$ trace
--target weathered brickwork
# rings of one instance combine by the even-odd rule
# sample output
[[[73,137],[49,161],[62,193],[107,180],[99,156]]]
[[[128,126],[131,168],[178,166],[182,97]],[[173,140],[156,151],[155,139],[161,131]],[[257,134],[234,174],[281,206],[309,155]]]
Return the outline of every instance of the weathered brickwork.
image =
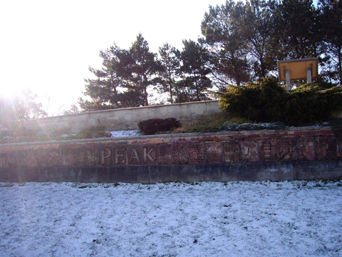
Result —
[[[39,143],[4,145],[0,146],[0,175],[13,170],[38,169],[42,171],[52,167],[77,169],[82,168],[96,169],[103,167],[125,167],[129,166],[136,167],[165,167],[182,166],[221,165],[249,164],[258,163],[290,163],[313,161],[342,161],[342,129],[320,128],[304,128],[295,130],[273,131],[231,132],[211,134],[164,135],[153,137],[141,137],[121,139],[108,139]]]
[[[64,142],[51,144],[5,145],[1,146],[0,155],[0,168],[19,167],[70,166],[80,166],[84,167],[105,166],[144,165],[177,165],[200,164],[227,164],[245,162],[249,163],[258,162],[304,161],[321,160],[337,160],[342,158],[342,140],[338,132],[330,129],[305,130],[292,132],[276,131],[236,132],[207,135],[183,135],[158,138],[138,138],[123,140],[92,141]]]

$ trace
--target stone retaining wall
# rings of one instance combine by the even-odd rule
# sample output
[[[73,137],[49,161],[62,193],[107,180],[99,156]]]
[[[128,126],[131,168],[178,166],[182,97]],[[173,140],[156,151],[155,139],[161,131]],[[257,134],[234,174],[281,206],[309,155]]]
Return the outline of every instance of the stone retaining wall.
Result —
[[[0,181],[14,181],[18,182],[33,181],[50,181],[97,182],[129,182],[150,183],[174,181],[182,181],[186,182],[199,181],[263,180],[322,179],[335,179],[342,178],[342,128],[334,129],[328,127],[320,128],[311,127],[277,131],[271,130],[201,134],[186,134],[149,136],[115,139],[101,139],[13,144],[0,145]]]
[[[194,102],[168,105],[164,105],[141,107],[116,109],[88,112],[71,115],[67,115],[43,118],[36,120],[29,120],[26,125],[27,127],[34,126],[38,126],[45,130],[65,130],[76,133],[91,126],[103,125],[109,130],[123,130],[138,129],[138,123],[141,121],[154,118],[175,118],[181,121],[182,124],[186,124],[205,118],[219,116],[224,114],[218,105],[218,101],[203,101],[199,102]]]

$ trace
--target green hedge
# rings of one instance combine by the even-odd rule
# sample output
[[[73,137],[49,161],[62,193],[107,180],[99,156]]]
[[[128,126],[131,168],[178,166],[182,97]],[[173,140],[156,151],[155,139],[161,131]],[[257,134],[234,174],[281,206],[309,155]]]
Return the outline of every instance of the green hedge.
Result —
[[[250,83],[245,86],[229,86],[226,93],[220,94],[220,108],[227,112],[234,117],[238,117],[257,122],[282,122],[288,125],[295,126],[313,124],[329,120],[333,112],[342,110],[342,86],[325,89],[318,84],[312,83],[305,84],[287,93],[285,89],[279,85],[275,79],[268,78],[256,83]]]

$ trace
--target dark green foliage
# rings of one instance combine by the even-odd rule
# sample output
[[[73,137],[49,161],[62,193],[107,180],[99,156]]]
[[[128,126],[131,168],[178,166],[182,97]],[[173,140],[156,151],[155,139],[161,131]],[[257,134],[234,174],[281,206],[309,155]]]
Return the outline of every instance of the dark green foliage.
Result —
[[[258,122],[283,122],[287,125],[307,125],[329,120],[333,112],[342,109],[342,87],[336,87],[324,89],[317,84],[312,83],[303,85],[292,91],[288,94],[274,79],[265,79],[255,84],[249,83],[246,87],[229,86],[226,93],[221,94],[220,108],[226,111],[235,117],[239,117]]]
[[[194,101],[208,100],[208,99],[205,93],[206,90],[211,87],[211,80],[207,76],[210,72],[206,64],[208,63],[209,59],[208,53],[206,51],[200,44],[194,41],[190,40],[183,40],[183,44],[184,46],[181,55],[182,64],[180,69],[182,73],[183,79],[178,83],[178,87],[179,91],[177,97],[176,102],[185,102],[184,100],[185,98],[187,102]]]
[[[238,85],[249,80],[249,69],[247,57],[248,51],[247,52],[246,38],[243,37],[239,30],[242,24],[244,18],[245,8],[245,4],[241,2],[235,2],[232,0],[228,0],[226,3],[220,6],[210,6],[208,11],[205,15],[201,26],[201,30],[204,37],[203,43],[210,51],[210,61],[212,72],[216,79],[220,82],[226,83],[230,81],[234,81]]]
[[[200,43],[190,40],[183,40],[184,48],[180,51],[166,43],[162,48],[159,49],[160,61],[163,67],[163,71],[160,72],[160,76],[158,79],[163,92],[168,92],[170,96],[170,102],[175,103],[190,102],[195,101],[208,100],[207,89],[212,87],[211,80],[206,76],[211,72],[207,65],[209,61],[209,56],[205,48]]]
[[[276,61],[275,53],[277,48],[274,44],[274,28],[272,19],[273,17],[271,12],[266,2],[258,0],[249,0],[251,1],[246,1],[245,12],[239,23],[241,24],[238,28],[239,32],[246,41],[246,45],[249,56],[249,62],[253,75],[252,77],[257,78],[267,77],[270,71],[275,69]]]
[[[174,118],[167,118],[165,119],[151,119],[139,122],[138,126],[141,131],[146,135],[152,135],[161,132],[166,132],[178,127],[182,126],[180,122]]]
[[[319,84],[309,83],[301,86],[296,89],[291,91],[291,93],[286,100],[285,106],[284,117],[284,123],[292,125],[301,125],[312,124],[329,120],[332,118],[332,112],[338,111],[342,109],[342,87],[335,87],[327,89],[323,89]]]
[[[321,74],[328,79],[336,81],[340,84],[342,83],[342,21],[342,1],[330,0],[319,0],[318,3],[320,14],[319,20],[321,25],[324,29],[323,39],[324,43],[324,56],[325,64],[322,68]]]
[[[103,60],[102,65],[102,69],[97,70],[92,68],[89,69],[95,77],[94,79],[85,79],[86,85],[84,94],[89,100],[81,98],[78,100],[81,109],[89,111],[128,107],[148,106],[148,97],[147,88],[157,83],[155,79],[158,74],[164,69],[156,59],[156,55],[149,50],[148,42],[139,34],[129,50],[121,49],[115,44],[105,51],[100,51],[100,56]]]
[[[156,85],[159,80],[155,80],[157,75],[164,70],[164,69],[160,62],[156,58],[156,54],[150,51],[148,43],[141,34],[138,34],[136,40],[132,45],[127,53],[127,57],[122,60],[125,60],[125,65],[121,66],[123,76],[127,81],[126,88],[136,91],[141,92],[143,101],[143,106],[148,106],[148,97],[147,88],[153,85]]]
[[[260,0],[237,1],[227,0],[223,5],[210,6],[208,11],[204,16],[201,26],[203,44],[209,50],[211,67],[216,84],[226,84],[233,83],[237,85],[243,84],[251,80],[268,76],[271,72],[276,70],[276,60],[318,57],[322,75],[325,79],[329,79],[333,82],[341,83],[342,71],[342,4],[340,0],[274,0],[270,1]]]
[[[282,120],[282,107],[287,95],[285,90],[277,84],[279,83],[272,79],[265,79],[257,84],[250,83],[245,86],[229,86],[226,93],[221,94],[220,108],[226,111],[236,117],[241,117],[252,121],[263,122],[276,122]]]
[[[274,46],[278,48],[277,58],[284,59],[288,58],[293,59],[299,59],[319,56],[320,43],[322,42],[321,37],[321,33],[323,33],[318,23],[319,18],[317,9],[315,8],[312,0],[278,0],[275,5],[270,7],[273,14],[273,25],[276,33],[274,35]]]
[[[173,98],[178,98],[179,90],[177,81],[179,81],[181,76],[180,65],[181,67],[180,61],[181,55],[180,51],[173,47],[168,44],[164,44],[162,48],[161,46],[159,49],[160,62],[164,69],[163,70],[160,75],[160,83],[162,86],[161,88],[163,92],[168,92],[170,96],[169,102],[172,103],[176,100]]]
[[[209,7],[203,18],[201,25],[202,38],[197,41],[187,40],[183,41],[184,46],[181,52],[166,43],[159,49],[159,60],[156,54],[150,51],[148,43],[140,33],[136,40],[128,50],[121,49],[114,44],[109,49],[100,52],[100,56],[103,60],[103,66],[100,70],[89,68],[95,77],[86,80],[85,99],[80,99],[79,104],[83,110],[100,110],[105,109],[148,105],[149,94],[147,89],[154,88],[169,93],[170,103],[206,100],[208,96],[206,90],[213,86],[223,93],[227,84],[244,85],[248,82],[266,77],[276,73],[276,60],[318,57],[320,67],[320,76],[315,82],[328,82],[335,85],[340,85],[342,76],[342,5],[341,0],[274,0],[270,1],[262,0],[232,1],[228,0],[223,4]],[[259,107],[263,97],[270,93],[281,94],[275,89],[261,89],[257,87],[252,90],[252,84],[248,84],[250,88],[243,94],[247,95],[255,90],[261,94],[261,98],[255,101],[247,111],[245,107],[239,112],[249,112],[247,116],[265,119],[284,119],[278,109],[269,102],[267,106]],[[309,91],[295,95],[287,100],[287,107],[290,113],[298,113],[301,111],[291,107],[297,105],[298,99],[309,98],[317,93]],[[238,87],[230,90],[239,92],[244,90]],[[314,105],[307,99],[305,106]],[[234,109],[241,109],[240,105]],[[308,121],[312,120],[308,114]]]
[[[86,85],[84,94],[88,98],[79,98],[78,102],[82,110],[88,111],[101,110],[125,107],[134,107],[140,105],[133,102],[122,101],[122,98],[125,98],[126,94],[125,87],[126,84],[121,67],[127,64],[125,61],[126,51],[120,48],[114,44],[109,48],[103,51],[100,51],[100,56],[103,60],[101,69],[95,69],[90,67],[89,70],[94,75],[95,79],[85,79]]]

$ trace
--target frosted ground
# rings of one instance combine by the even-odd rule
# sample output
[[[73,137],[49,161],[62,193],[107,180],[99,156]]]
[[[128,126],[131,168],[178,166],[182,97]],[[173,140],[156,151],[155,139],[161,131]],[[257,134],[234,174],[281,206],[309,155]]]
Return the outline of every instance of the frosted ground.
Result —
[[[120,130],[118,131],[110,131],[111,135],[112,138],[129,137],[140,136],[141,134],[142,133],[138,130]]]
[[[163,256],[342,256],[342,181],[332,182],[295,182],[240,182],[218,183],[213,182],[186,184],[176,183],[148,185],[134,184],[88,184],[66,183],[0,183],[0,256]]]

